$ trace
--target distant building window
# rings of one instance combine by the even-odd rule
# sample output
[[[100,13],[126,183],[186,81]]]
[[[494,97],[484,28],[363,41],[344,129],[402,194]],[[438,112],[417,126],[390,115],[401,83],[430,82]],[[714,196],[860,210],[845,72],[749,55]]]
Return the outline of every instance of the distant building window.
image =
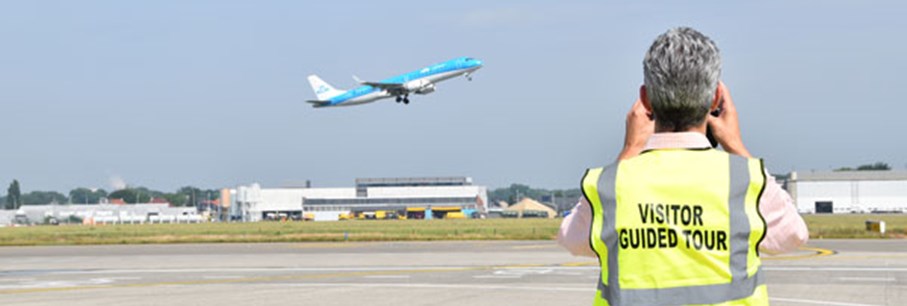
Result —
[[[368,186],[361,185],[357,185],[356,190],[356,196],[360,198],[364,198],[368,196],[367,187]]]
[[[440,206],[447,205],[475,205],[476,197],[448,197],[426,198],[360,198],[331,199],[307,198],[303,201],[303,206],[323,206],[327,205],[340,206],[356,206],[379,205],[423,206],[432,205]]]
[[[816,202],[815,203],[815,212],[818,213],[833,213],[834,210],[832,201],[818,201]]]

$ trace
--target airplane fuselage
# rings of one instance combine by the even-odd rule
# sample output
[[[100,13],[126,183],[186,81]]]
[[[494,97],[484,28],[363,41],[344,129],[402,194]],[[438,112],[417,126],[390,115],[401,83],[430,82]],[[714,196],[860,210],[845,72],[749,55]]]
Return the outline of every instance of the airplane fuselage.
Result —
[[[378,83],[387,83],[404,84],[404,87],[408,89],[405,93],[396,93],[391,90],[384,89],[373,86],[365,85],[347,91],[329,99],[330,103],[323,106],[343,106],[363,104],[386,98],[397,97],[408,93],[423,94],[433,93],[435,84],[445,80],[464,75],[468,77],[473,72],[482,67],[482,61],[464,57],[429,66],[415,71],[382,80]]]

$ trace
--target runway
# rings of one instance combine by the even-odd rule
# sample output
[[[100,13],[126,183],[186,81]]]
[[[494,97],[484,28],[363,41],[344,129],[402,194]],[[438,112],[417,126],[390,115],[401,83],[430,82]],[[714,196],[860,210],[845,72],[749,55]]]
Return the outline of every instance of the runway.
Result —
[[[590,305],[598,272],[595,259],[570,256],[552,241],[475,241],[471,242],[417,242],[141,245],[33,247],[0,247],[0,305],[359,305]],[[795,253],[764,259],[772,305],[907,305],[907,242],[900,240],[815,240],[809,247]]]

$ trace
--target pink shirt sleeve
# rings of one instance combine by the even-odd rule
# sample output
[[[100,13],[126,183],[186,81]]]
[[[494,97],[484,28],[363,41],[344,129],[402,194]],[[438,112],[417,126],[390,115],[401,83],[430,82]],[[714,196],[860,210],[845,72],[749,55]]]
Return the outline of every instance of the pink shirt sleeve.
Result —
[[[571,212],[562,222],[558,233],[557,240],[559,244],[575,256],[580,256],[597,257],[591,248],[589,241],[591,226],[591,208],[584,196],[580,200]]]
[[[774,254],[791,251],[804,244],[808,239],[808,231],[804,221],[798,213],[788,193],[782,189],[772,176],[767,174],[766,186],[761,198],[759,210],[767,225],[767,232],[760,246],[760,251],[770,254]],[[585,198],[581,198],[570,214],[562,221],[557,238],[557,242],[575,256],[587,256],[596,257],[589,244],[589,238],[591,226],[591,209]]]
[[[799,214],[789,194],[775,181],[774,177],[767,173],[766,176],[766,186],[761,198],[759,210],[767,226],[767,231],[763,240],[760,245],[760,251],[770,254],[774,254],[786,252],[794,250],[808,241],[809,232],[806,225],[802,218]]]

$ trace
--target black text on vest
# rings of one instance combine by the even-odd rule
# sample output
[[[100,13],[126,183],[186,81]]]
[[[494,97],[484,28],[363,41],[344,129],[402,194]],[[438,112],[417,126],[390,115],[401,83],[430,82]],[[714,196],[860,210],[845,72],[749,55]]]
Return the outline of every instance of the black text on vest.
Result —
[[[728,235],[727,231],[718,230],[698,229],[694,227],[704,227],[702,219],[703,209],[700,205],[666,204],[645,204],[639,203],[638,208],[641,223],[648,226],[637,228],[622,228],[618,230],[618,238],[619,246],[623,249],[638,249],[675,248],[679,245],[692,250],[726,251],[728,247],[727,241]]]

